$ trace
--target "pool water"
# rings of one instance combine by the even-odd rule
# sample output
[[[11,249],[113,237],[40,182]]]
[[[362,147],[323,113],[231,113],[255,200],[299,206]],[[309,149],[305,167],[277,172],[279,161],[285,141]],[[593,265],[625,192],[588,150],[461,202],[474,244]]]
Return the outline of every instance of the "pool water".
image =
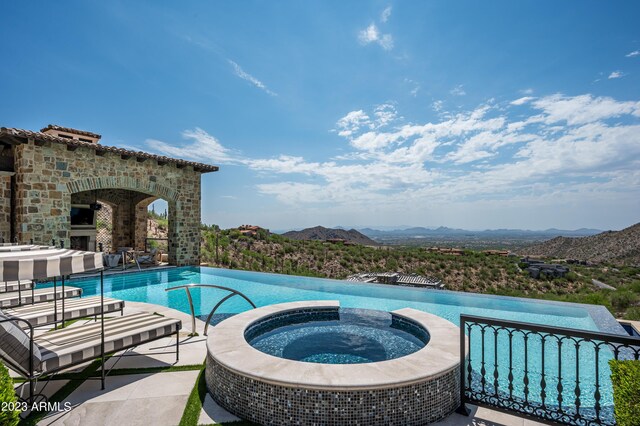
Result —
[[[457,325],[462,314],[570,328],[627,335],[624,330],[604,307],[600,306],[566,303],[438,290],[350,282],[335,280],[203,267],[183,267],[108,276],[104,279],[105,296],[127,300],[152,303],[190,313],[189,306],[184,290],[164,291],[168,288],[192,283],[213,284],[233,288],[245,294],[259,307],[277,303],[311,300],[338,300],[342,308],[374,309],[388,312],[407,307],[437,315]],[[192,290],[195,313],[204,319],[216,303],[229,293],[223,290],[201,288]],[[612,404],[612,392],[608,364],[611,354],[600,353],[599,380],[603,406]],[[595,383],[591,356],[580,355],[580,384],[586,390]],[[224,303],[218,311],[222,314],[240,313],[250,309],[250,305],[240,297],[233,297]],[[99,294],[99,280],[95,278],[75,279],[69,284],[83,288],[85,296]],[[575,383],[575,373],[563,371],[565,401],[575,400],[571,383]],[[540,400],[541,390],[537,379],[529,384],[529,400]],[[567,344],[562,353],[563,365],[575,365],[575,351],[569,351]],[[539,371],[541,356],[530,359],[529,372]],[[471,350],[478,355],[482,342],[477,338],[472,338],[470,344]],[[514,358],[523,356],[522,342],[514,342]],[[581,406],[592,406],[595,402],[589,399],[593,392],[585,392]],[[499,347],[498,352],[502,366],[507,355],[505,347]],[[523,394],[524,385],[514,382],[514,395]],[[555,383],[546,389],[550,401],[554,396]],[[473,370],[481,371],[477,356],[473,360]],[[506,371],[500,371],[500,381],[507,376]],[[522,382],[514,371],[515,381]]]
[[[245,333],[246,341],[260,351],[278,357],[297,361],[330,364],[348,364],[378,362],[398,358],[416,352],[427,344],[429,336],[426,330],[402,320],[394,320],[390,313],[372,310],[352,309],[342,309],[322,312],[306,312],[290,314],[283,317],[267,318],[251,326]]]

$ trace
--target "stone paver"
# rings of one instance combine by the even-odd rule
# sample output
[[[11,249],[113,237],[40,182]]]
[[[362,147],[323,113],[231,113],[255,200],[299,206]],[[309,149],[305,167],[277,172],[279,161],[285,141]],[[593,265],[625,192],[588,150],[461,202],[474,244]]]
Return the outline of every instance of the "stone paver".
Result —
[[[191,391],[198,375],[198,371],[184,371],[109,377],[108,390],[100,391],[100,382],[96,380],[86,381],[63,402],[70,402],[72,407],[71,411],[51,414],[38,424],[43,425],[77,425],[81,424],[102,425],[131,425],[135,424],[172,425],[178,424]]]
[[[443,420],[432,425],[436,426],[542,426],[545,424],[503,413],[477,406],[468,405],[471,412],[469,416],[465,416],[455,413]]]
[[[212,399],[210,395],[206,395],[198,422],[198,424],[205,424],[222,423],[240,421],[241,419],[230,413],[223,408],[219,405]]]

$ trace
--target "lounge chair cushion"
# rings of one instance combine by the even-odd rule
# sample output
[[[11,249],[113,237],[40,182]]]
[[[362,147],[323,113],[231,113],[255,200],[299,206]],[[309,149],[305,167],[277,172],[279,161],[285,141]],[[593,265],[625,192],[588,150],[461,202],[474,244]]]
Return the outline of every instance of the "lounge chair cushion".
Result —
[[[0,322],[0,357],[6,360],[12,368],[18,369],[21,374],[27,376],[29,372],[30,346],[30,342],[29,335],[19,326],[20,322],[9,321],[5,322]],[[33,371],[38,371],[41,363],[41,354],[36,344],[34,344],[33,351]],[[15,318],[6,314],[0,310],[0,321]]]
[[[29,280],[22,280],[20,281],[12,281],[0,283],[0,292],[14,292],[20,289],[24,291],[29,290],[33,287],[33,282]]]
[[[11,315],[27,320],[34,326],[38,326],[55,322],[54,305],[52,302],[38,304],[26,305],[14,308],[4,308],[5,313]],[[100,296],[90,296],[92,297],[78,298],[69,300],[65,300],[65,320],[75,319],[97,315],[100,313],[100,309],[101,303]],[[125,301],[109,298],[104,298],[104,313],[110,313],[122,310],[125,304]],[[58,309],[58,320],[62,320],[62,304],[60,300],[57,305]]]
[[[30,290],[21,292],[22,304],[39,303],[53,301],[54,299],[54,291],[53,287],[34,289],[33,292],[34,297],[32,300],[32,291]],[[0,293],[0,308],[12,307],[20,305],[20,294],[17,292],[12,292],[10,293]],[[82,289],[77,287],[65,286],[65,298],[79,297],[82,293]],[[57,286],[57,296],[58,300],[62,300],[62,291],[61,286]]]
[[[37,337],[35,340],[42,354],[42,369],[44,373],[54,371],[62,368],[98,358],[100,354],[101,339],[100,334],[101,321],[89,324],[75,327],[74,326],[49,332]],[[146,313],[137,313],[105,320],[105,353],[111,353],[177,333],[181,328],[181,321],[179,320]]]

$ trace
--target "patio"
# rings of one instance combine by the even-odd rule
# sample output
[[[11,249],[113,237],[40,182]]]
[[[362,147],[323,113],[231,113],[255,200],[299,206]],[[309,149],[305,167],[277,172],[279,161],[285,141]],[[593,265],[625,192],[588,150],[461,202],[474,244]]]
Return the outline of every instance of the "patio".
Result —
[[[107,363],[107,368],[112,368],[106,383],[106,390],[100,390],[100,380],[85,380],[92,375],[90,363],[68,371],[73,374],[51,382],[45,389],[45,394],[54,402],[59,402],[61,411],[52,411],[38,418],[30,417],[39,425],[66,425],[89,424],[117,425],[121,424],[144,425],[177,425],[185,415],[192,418],[187,424],[224,424],[228,423],[247,424],[215,403],[205,391],[202,402],[197,391],[198,380],[206,352],[206,336],[203,336],[204,322],[196,319],[196,328],[199,335],[194,337],[190,336],[190,326],[185,326],[180,334],[180,361],[175,363],[174,338],[166,338],[139,346],[126,352],[124,357],[112,356]],[[543,424],[484,408],[471,407],[471,415],[467,417],[457,414],[453,414],[435,425],[444,426],[470,425],[477,426],[526,426]],[[190,315],[171,309],[141,302],[127,302],[125,313],[148,312],[181,319],[185,325],[191,322]],[[84,321],[78,321],[69,327],[80,325]],[[199,411],[196,420],[193,406]],[[64,410],[66,402],[70,405],[68,411]]]

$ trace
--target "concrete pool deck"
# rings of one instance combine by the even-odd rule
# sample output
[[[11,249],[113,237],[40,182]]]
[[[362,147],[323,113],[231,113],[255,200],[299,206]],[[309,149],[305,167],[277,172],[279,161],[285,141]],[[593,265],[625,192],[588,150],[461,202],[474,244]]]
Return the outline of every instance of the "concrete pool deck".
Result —
[[[123,426],[134,425],[146,425],[173,426],[179,423],[189,396],[196,382],[199,370],[190,370],[116,375],[107,377],[106,389],[102,392],[99,380],[86,380],[63,401],[72,404],[69,412],[50,412],[37,425],[78,425],[82,424]],[[132,352],[141,355],[121,358],[114,369],[164,367],[176,365],[183,366],[203,364],[206,354],[206,336],[203,336],[204,322],[196,318],[197,337],[189,337],[191,320],[190,315],[166,307],[138,302],[126,302],[125,313],[143,312],[153,312],[183,320],[183,330],[180,334],[180,362],[175,365],[174,338],[166,338],[137,347]],[[433,425],[446,426],[530,426],[543,424],[488,409],[469,406],[472,410],[469,417],[454,414]],[[219,406],[207,394],[197,424],[233,423],[241,420]],[[45,388],[45,394],[50,396],[67,383],[67,380],[54,380]],[[107,364],[109,368],[115,361],[112,357]],[[82,366],[70,371],[79,371]]]

